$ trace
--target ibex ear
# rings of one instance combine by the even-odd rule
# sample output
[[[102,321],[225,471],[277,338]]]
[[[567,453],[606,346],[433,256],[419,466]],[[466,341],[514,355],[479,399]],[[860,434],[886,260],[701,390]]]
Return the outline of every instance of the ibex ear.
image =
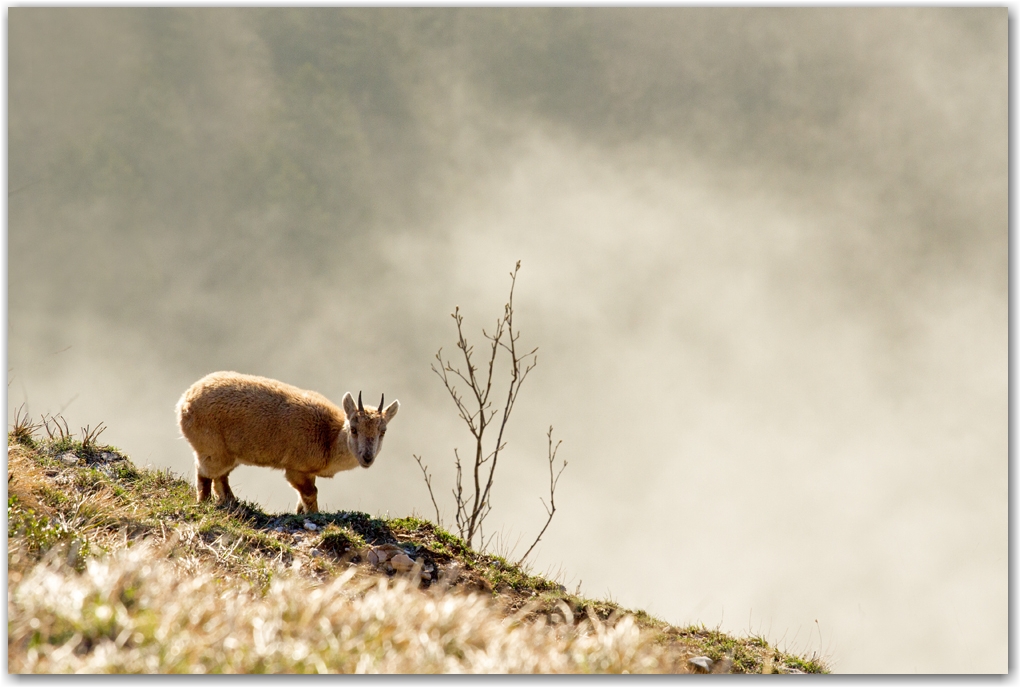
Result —
[[[357,413],[357,406],[350,392],[346,392],[342,400],[342,406],[345,413],[349,418]]]
[[[399,401],[394,400],[391,404],[389,404],[383,412],[384,419],[388,422],[396,415],[399,408]]]

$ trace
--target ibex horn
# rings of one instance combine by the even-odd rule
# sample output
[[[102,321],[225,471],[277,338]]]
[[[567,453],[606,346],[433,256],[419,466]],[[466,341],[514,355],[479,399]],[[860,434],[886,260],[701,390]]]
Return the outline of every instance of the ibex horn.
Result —
[[[382,412],[384,405],[384,392],[381,397],[380,403],[378,407],[378,411]]]
[[[359,411],[363,413],[365,412],[362,402],[362,396],[361,391],[359,391],[358,406]]]

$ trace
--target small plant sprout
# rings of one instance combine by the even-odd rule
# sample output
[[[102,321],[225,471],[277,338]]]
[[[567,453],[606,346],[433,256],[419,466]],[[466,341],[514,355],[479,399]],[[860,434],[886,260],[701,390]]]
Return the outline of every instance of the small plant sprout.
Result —
[[[51,441],[62,442],[70,439],[73,435],[70,431],[66,420],[59,413],[55,416],[42,415],[42,425],[48,436]],[[53,427],[49,426],[52,422]]]
[[[13,440],[18,443],[25,443],[30,444],[33,440],[35,431],[39,429],[41,425],[31,421],[23,403],[22,405],[15,409],[14,421],[10,435]]]
[[[89,425],[87,425],[81,429],[82,447],[86,452],[94,451],[99,445],[95,442],[99,436],[106,429],[105,424],[101,422],[92,430]]]

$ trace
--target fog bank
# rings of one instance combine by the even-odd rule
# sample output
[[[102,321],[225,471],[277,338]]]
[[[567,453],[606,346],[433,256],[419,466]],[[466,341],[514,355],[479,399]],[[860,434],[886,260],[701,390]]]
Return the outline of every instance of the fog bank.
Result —
[[[412,454],[425,456],[452,527],[453,450],[470,439],[430,365],[437,350],[454,351],[453,307],[460,306],[475,344],[501,313],[514,263],[522,260],[514,302],[523,345],[539,347],[538,366],[523,386],[495,488],[491,530],[520,556],[544,522],[546,428],[552,424],[569,465],[559,484],[556,518],[535,553],[535,571],[560,573],[563,583],[679,623],[758,633],[790,650],[824,655],[837,672],[1005,672],[1007,665],[1008,352],[1007,11],[1002,9],[666,9],[10,9],[8,15],[8,422],[22,402],[33,414],[62,412],[72,427],[106,422],[105,439],[137,461],[192,475],[193,459],[174,423],[173,406],[185,387],[209,371],[230,369],[282,379],[339,400],[346,390],[402,401],[377,465],[319,482],[322,508],[432,517],[432,504]],[[234,491],[273,510],[291,510],[296,499],[280,473],[240,467]]]

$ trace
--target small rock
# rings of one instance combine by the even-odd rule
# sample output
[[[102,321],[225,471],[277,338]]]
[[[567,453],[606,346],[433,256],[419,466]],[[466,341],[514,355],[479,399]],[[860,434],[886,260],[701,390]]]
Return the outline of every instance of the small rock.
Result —
[[[312,548],[309,552],[312,557],[317,557],[321,555],[321,553],[318,549],[314,548]]]
[[[76,539],[71,542],[67,556],[67,564],[73,566],[78,562],[78,556],[81,546],[81,541]]]
[[[425,571],[421,572],[421,579],[428,581],[431,581],[432,577],[429,571]]]
[[[379,562],[378,555],[374,549],[370,549],[367,554],[366,558],[371,565],[377,565]]]
[[[716,662],[713,667],[712,672],[716,674],[727,674],[731,672],[733,664],[732,660],[727,656]]]
[[[75,465],[78,463],[78,459],[77,455],[73,452],[68,451],[59,455],[57,458],[66,464],[71,465]]]
[[[462,566],[456,562],[453,562],[446,567],[442,567],[437,570],[437,579],[443,581],[444,583],[452,586],[458,582],[463,572]]]
[[[713,663],[711,659],[705,656],[697,656],[689,659],[688,663],[695,667],[696,671],[702,673],[706,673],[711,670]]]
[[[385,562],[393,553],[384,549],[379,548],[374,550],[379,563]]]
[[[414,567],[414,563],[406,553],[400,553],[396,555],[389,561],[393,568],[398,571],[403,572],[409,571]]]
[[[304,524],[304,529],[308,530],[309,531],[316,531],[318,528],[316,524],[309,521],[305,521]]]

